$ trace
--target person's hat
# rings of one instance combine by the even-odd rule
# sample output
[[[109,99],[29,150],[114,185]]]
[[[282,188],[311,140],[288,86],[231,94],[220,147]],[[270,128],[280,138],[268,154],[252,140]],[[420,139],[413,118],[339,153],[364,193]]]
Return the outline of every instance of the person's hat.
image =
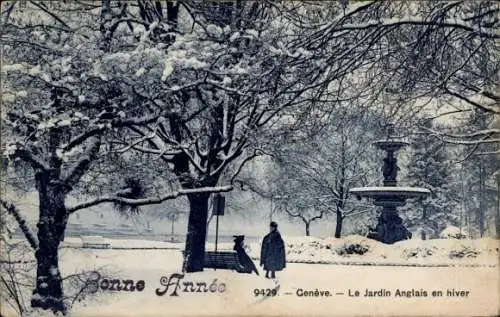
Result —
[[[233,235],[234,239],[235,240],[233,241],[238,243],[243,241],[245,237],[244,235]]]
[[[271,227],[277,228],[278,226],[279,225],[275,222],[273,220],[270,224],[270,228]]]

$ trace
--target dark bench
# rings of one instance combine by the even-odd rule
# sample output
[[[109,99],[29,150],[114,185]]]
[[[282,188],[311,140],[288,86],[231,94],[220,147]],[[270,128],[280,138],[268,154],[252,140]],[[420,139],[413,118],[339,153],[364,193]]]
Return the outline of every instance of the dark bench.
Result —
[[[235,270],[238,272],[244,272],[245,270],[239,261],[238,256],[236,252],[228,251],[221,251],[217,252],[211,251],[206,251],[204,258],[204,268],[225,269]]]

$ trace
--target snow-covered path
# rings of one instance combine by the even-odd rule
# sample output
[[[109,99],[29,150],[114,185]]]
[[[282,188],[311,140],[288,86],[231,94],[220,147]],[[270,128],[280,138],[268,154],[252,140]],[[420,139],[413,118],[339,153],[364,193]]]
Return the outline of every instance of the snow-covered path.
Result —
[[[279,295],[263,299],[262,295],[255,296],[254,290],[274,289],[274,282],[260,276],[241,274],[229,271],[208,269],[204,272],[188,274],[180,281],[181,286],[177,292],[179,296],[172,296],[174,284],[161,297],[155,293],[156,289],[165,290],[165,286],[160,283],[160,277],[170,278],[172,273],[180,273],[181,253],[177,250],[105,250],[67,249],[61,250],[61,269],[64,275],[90,269],[97,269],[110,278],[144,280],[146,286],[142,292],[104,291],[95,299],[82,302],[73,308],[73,315],[78,316],[216,316],[308,316],[383,315],[432,315],[443,314],[452,316],[469,315],[497,315],[499,307],[499,276],[498,267],[415,267],[353,266],[289,263],[284,271],[277,274],[280,285]],[[224,292],[184,292],[182,282],[188,281],[212,283],[216,279],[216,285],[225,284]],[[382,296],[391,291],[391,296],[379,297],[364,297],[367,288],[379,292]],[[396,297],[396,289],[410,292],[414,289],[412,297]],[[298,296],[305,291],[313,291],[312,295],[317,289],[323,296]],[[464,291],[453,297],[447,296],[447,290]],[[443,296],[433,298],[432,291],[443,291]],[[426,297],[416,297],[415,291],[428,293]],[[349,296],[354,295],[359,291],[359,297]],[[177,280],[171,279],[172,284]]]

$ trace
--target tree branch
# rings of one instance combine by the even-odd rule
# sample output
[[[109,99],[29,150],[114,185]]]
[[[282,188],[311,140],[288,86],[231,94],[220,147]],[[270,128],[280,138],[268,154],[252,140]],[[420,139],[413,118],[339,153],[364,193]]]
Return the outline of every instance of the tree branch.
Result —
[[[30,1],[31,5],[32,4],[49,15],[53,18],[58,22],[64,26],[67,30],[68,31],[72,30],[71,29],[67,23],[63,21],[63,20],[53,13],[49,11],[42,5],[34,1]]]
[[[320,210],[320,214],[315,216],[311,218],[310,218],[309,222],[312,222],[318,219],[321,219],[323,217],[324,213],[324,209],[321,208]]]
[[[494,104],[491,106],[478,103],[458,93],[452,91],[447,88],[444,88],[444,91],[448,94],[466,102],[469,104],[474,106],[484,111],[496,114],[500,114],[500,106],[499,108],[497,104]]]
[[[167,200],[175,199],[180,196],[182,196],[199,193],[208,193],[227,192],[233,189],[233,185],[228,185],[226,186],[210,187],[206,187],[190,189],[180,189],[177,191],[161,196],[154,198],[135,199],[131,199],[120,197],[116,195],[100,197],[93,200],[70,207],[67,208],[67,212],[71,214],[78,210],[87,208],[103,203],[109,202],[120,203],[125,204],[131,206],[138,206],[155,204],[159,204]]]
[[[400,20],[390,20],[374,21],[369,21],[364,23],[356,24],[345,24],[338,27],[333,27],[330,31],[335,32],[349,30],[360,30],[379,27],[391,27],[405,25],[433,26],[437,27],[450,28],[460,29],[476,34],[481,37],[484,37],[494,39],[500,38],[500,34],[494,32],[486,32],[468,25],[460,23],[460,21],[442,22],[430,21],[414,19]]]
[[[365,213],[370,211],[374,209],[370,209],[368,208],[366,209],[355,213],[353,212],[354,210],[348,213],[344,213],[342,214],[342,218],[353,216]]]
[[[40,158],[35,155],[30,151],[25,149],[18,149],[20,148],[16,149],[14,153],[14,157],[18,157],[25,161],[29,163],[36,169],[48,170],[50,169],[49,164]]]
[[[68,151],[84,142],[89,138],[93,136],[97,135],[104,131],[105,127],[96,127],[79,135],[74,138],[70,140],[70,142],[64,146],[63,147],[63,151]]]
[[[259,149],[255,149],[253,154],[246,157],[241,163],[238,167],[237,171],[235,173],[231,178],[231,184],[232,184],[243,168],[245,164],[252,160],[256,157],[264,154],[273,156],[272,155],[272,154],[265,153],[265,152]]]
[[[286,213],[290,216],[296,218],[298,217],[302,219],[303,221],[304,219],[304,217],[299,213],[295,213],[295,214],[290,211],[287,206],[284,206],[283,208]]]
[[[482,130],[469,133],[470,134],[452,134],[441,132],[431,129],[424,127],[420,127],[421,129],[430,133],[437,136],[445,142],[453,144],[470,145],[487,144],[496,143],[500,143],[500,138],[490,138],[500,134],[500,129],[494,129],[496,128]],[[473,139],[478,138],[480,139]]]
[[[25,237],[30,245],[34,250],[38,250],[38,242],[35,236],[31,231],[29,227],[27,226],[26,221],[22,216],[19,210],[14,204],[10,203],[10,204],[5,201],[2,199],[0,199],[1,204],[7,211],[9,213],[14,217]]]
[[[79,180],[88,169],[91,163],[95,158],[98,154],[101,142],[99,137],[94,136],[91,140],[86,149],[85,153],[81,155],[79,159],[75,163],[75,164],[66,171],[65,175],[63,182],[68,188],[72,188]]]

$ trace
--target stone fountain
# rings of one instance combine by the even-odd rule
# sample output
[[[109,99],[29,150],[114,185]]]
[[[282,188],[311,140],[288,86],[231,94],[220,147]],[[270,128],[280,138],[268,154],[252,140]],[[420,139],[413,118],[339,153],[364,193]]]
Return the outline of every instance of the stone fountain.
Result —
[[[399,150],[409,144],[398,137],[394,136],[394,130],[391,126],[388,130],[387,139],[374,142],[374,145],[386,152],[382,169],[384,178],[383,182],[383,186],[351,188],[349,192],[355,194],[358,198],[365,197],[372,199],[375,206],[382,206],[382,211],[378,219],[378,223],[376,227],[369,232],[368,237],[384,243],[390,244],[411,238],[411,234],[403,224],[402,220],[398,214],[397,208],[405,205],[407,199],[412,198],[422,198],[427,196],[431,193],[428,189],[415,187],[399,187],[397,183],[397,176],[398,170],[396,154]]]

